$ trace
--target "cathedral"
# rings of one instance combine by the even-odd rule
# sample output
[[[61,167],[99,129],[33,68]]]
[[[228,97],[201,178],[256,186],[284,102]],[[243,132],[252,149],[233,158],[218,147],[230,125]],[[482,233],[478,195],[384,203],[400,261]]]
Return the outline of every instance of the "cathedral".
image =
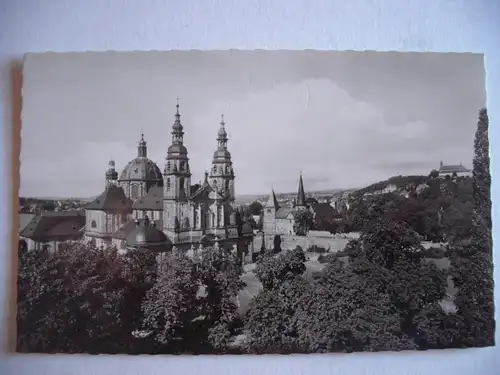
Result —
[[[233,249],[242,244],[242,238],[250,242],[253,234],[252,229],[244,225],[242,233],[238,233],[236,222],[235,193],[235,175],[231,158],[231,154],[228,150],[228,139],[223,115],[216,138],[217,146],[213,156],[211,170],[205,172],[204,181],[192,185],[188,151],[184,143],[184,130],[178,104],[171,133],[171,144],[167,150],[165,167],[163,173],[156,163],[147,157],[147,144],[142,135],[137,148],[137,156],[126,165],[120,175],[116,170],[114,161],[109,161],[109,167],[105,174],[105,187],[103,193],[85,207],[86,224],[84,228],[84,240],[102,248],[114,247],[123,252],[135,248],[147,248],[163,252],[174,247],[187,250],[215,244]]]

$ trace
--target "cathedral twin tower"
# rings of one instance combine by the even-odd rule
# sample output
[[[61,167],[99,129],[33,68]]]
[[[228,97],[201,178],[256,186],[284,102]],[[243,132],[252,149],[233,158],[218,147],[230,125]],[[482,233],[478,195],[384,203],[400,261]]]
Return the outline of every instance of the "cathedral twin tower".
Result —
[[[163,173],[154,162],[147,157],[147,145],[143,136],[139,142],[137,156],[126,165],[119,177],[112,160],[106,175],[106,185],[114,185],[123,189],[125,196],[134,202],[134,214],[135,218],[143,217],[145,213],[162,219],[162,228],[165,234],[178,232],[183,230],[203,230],[211,228],[224,228],[232,224],[231,216],[234,212],[235,190],[235,177],[230,153],[227,148],[228,139],[223,115],[217,135],[217,148],[213,156],[210,172],[205,172],[204,181],[197,184],[191,184],[191,172],[187,149],[184,143],[184,131],[177,103],[174,123],[171,130],[172,140],[167,152],[165,167]],[[164,202],[160,208],[160,200]]]
[[[202,229],[226,227],[229,223],[229,218],[234,208],[235,192],[234,182],[235,177],[230,153],[227,148],[228,139],[223,116],[217,136],[217,148],[213,157],[210,173],[206,172],[203,183],[191,185],[191,174],[187,149],[184,145],[184,133],[179,114],[179,106],[177,103],[177,110],[175,116],[175,121],[172,128],[172,144],[168,149],[164,174],[164,213],[163,217],[165,229],[178,228]]]

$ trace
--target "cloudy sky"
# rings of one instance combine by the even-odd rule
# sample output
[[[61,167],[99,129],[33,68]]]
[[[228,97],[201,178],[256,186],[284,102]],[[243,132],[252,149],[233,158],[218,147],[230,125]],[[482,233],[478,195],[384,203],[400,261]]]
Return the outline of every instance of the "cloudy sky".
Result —
[[[235,170],[237,194],[268,193],[272,186],[278,192],[296,191],[299,172],[303,173],[306,190],[360,187],[395,175],[426,174],[441,162],[471,166],[477,111],[485,105],[485,77],[482,55],[366,52],[266,51],[237,51],[215,52],[190,51],[186,52],[164,52],[33,54],[26,56],[24,70],[21,169],[21,196],[60,196],[87,197],[99,194],[103,189],[105,172],[110,159],[115,160],[119,172],[137,153],[137,143],[143,130],[148,146],[148,155],[163,171],[178,96],[194,181],[202,180],[205,169],[209,169],[216,142],[221,113],[224,113]]]

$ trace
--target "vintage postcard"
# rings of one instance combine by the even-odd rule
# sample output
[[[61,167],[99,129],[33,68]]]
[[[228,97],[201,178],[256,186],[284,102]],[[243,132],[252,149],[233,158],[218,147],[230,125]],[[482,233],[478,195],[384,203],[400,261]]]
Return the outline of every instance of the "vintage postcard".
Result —
[[[18,352],[126,354],[267,354],[418,350],[494,346],[494,326],[489,144],[483,55],[475,54],[305,51],[231,51],[210,51],[47,53],[26,55],[23,69],[22,122],[17,339]]]

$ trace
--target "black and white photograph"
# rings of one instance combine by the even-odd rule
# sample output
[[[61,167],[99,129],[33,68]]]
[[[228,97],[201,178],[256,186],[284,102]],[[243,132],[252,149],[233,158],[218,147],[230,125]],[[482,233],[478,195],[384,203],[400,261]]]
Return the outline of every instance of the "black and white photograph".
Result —
[[[17,307],[17,352],[30,353],[159,354],[167,355],[344,353],[486,347],[495,345],[489,141],[483,54],[459,53],[251,50],[193,51],[38,53],[24,56],[22,90]]]

